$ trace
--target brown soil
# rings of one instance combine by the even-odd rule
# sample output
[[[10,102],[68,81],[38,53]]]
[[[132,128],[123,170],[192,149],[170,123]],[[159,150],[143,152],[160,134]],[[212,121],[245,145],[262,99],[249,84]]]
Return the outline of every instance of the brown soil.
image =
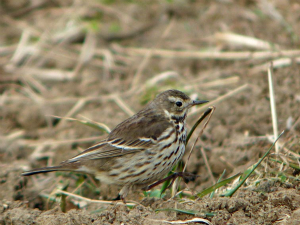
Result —
[[[22,171],[48,165],[54,165],[74,155],[106,136],[105,132],[77,123],[50,117],[54,115],[63,117],[84,118],[106,124],[110,129],[128,117],[131,111],[137,112],[148,101],[161,91],[172,88],[180,89],[191,96],[212,101],[246,84],[246,87],[221,101],[212,102],[216,110],[201,139],[197,144],[188,163],[187,171],[201,176],[194,181],[180,183],[181,187],[195,194],[214,184],[226,168],[226,177],[244,171],[258,161],[271,145],[267,136],[273,133],[270,105],[267,70],[271,57],[256,58],[256,52],[269,50],[283,54],[275,57],[273,76],[279,131],[286,129],[285,135],[280,139],[281,151],[276,160],[298,164],[300,127],[299,119],[300,93],[299,52],[292,55],[285,55],[284,50],[299,50],[300,3],[296,1],[203,1],[73,1],[13,1],[2,1],[0,24],[0,120],[0,224],[167,224],[162,221],[185,220],[197,217],[207,219],[215,224],[300,224],[300,193],[299,170],[273,161],[277,157],[272,153],[262,164],[233,197],[219,197],[225,188],[218,191],[213,198],[196,199],[184,196],[171,198],[169,189],[163,198],[144,197],[143,191],[137,190],[130,194],[127,200],[135,200],[137,206],[127,207],[121,203],[108,204],[92,203],[88,199],[113,199],[117,195],[119,188],[105,185],[89,176],[70,173],[57,173],[21,178]],[[272,45],[261,48],[238,43],[232,37],[227,41],[221,40],[220,35],[227,32],[258,38]],[[212,58],[217,52],[252,52],[245,58]],[[54,192],[59,189],[87,198],[83,200],[69,196],[64,200],[66,212],[62,212],[60,207],[61,195]],[[156,51],[162,49],[188,52],[188,57],[181,57],[176,53],[171,58]],[[188,122],[190,128],[202,112],[191,111]],[[200,148],[205,151],[213,178],[208,171]],[[183,212],[163,211],[167,209],[193,210],[193,215]],[[278,59],[291,60],[285,66],[278,66]],[[205,53],[210,56],[194,56],[192,52]],[[129,109],[122,107],[121,100]],[[187,153],[183,161],[187,164]],[[196,140],[195,134],[190,143]],[[213,213],[212,217],[205,213]]]

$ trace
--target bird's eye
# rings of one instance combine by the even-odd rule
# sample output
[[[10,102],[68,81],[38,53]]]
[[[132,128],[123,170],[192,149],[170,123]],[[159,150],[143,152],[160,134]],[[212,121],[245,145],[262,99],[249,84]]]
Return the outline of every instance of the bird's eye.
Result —
[[[178,107],[181,107],[182,106],[182,102],[178,101],[175,103]]]

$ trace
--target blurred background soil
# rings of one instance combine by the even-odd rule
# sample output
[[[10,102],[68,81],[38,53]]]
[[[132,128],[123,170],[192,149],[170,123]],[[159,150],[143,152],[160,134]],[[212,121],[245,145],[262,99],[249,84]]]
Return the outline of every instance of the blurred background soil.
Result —
[[[214,224],[300,224],[299,166],[300,104],[300,2],[275,0],[240,0],[190,1],[175,0],[153,1],[90,0],[86,1],[28,0],[1,0],[0,5],[0,160],[0,224],[168,224],[163,221],[186,220],[198,217],[206,218]],[[273,143],[273,134],[268,77],[268,70],[271,60],[274,67],[273,74],[279,134],[282,130],[287,131],[279,142],[280,150],[277,156],[273,149],[270,155],[232,198],[217,197],[223,190],[219,190],[212,199],[206,197],[199,199],[184,196],[172,198],[169,190],[163,198],[146,197],[140,189],[135,191],[127,198],[138,203],[135,207],[129,208],[121,204],[102,204],[91,200],[110,200],[117,196],[119,188],[105,185],[90,176],[71,173],[54,173],[23,178],[19,175],[24,171],[38,167],[55,165],[77,154],[106,136],[106,129],[100,130],[66,119],[71,118],[88,121],[95,121],[110,129],[139,110],[159,93],[168,89],[179,89],[192,97],[211,101],[204,108],[192,109],[188,119],[189,129],[208,106],[214,105],[216,110],[195,148],[189,161],[186,153],[182,163],[187,163],[187,171],[200,175],[197,179],[186,184],[181,181],[180,186],[187,193],[196,194],[213,185],[226,168],[226,177],[242,172],[256,163]],[[157,211],[172,208],[194,211],[193,215],[171,211]],[[189,151],[199,132],[198,128],[187,147]],[[62,195],[58,190],[75,194],[84,198]],[[60,202],[67,203],[62,213]],[[203,214],[213,212],[213,218]]]

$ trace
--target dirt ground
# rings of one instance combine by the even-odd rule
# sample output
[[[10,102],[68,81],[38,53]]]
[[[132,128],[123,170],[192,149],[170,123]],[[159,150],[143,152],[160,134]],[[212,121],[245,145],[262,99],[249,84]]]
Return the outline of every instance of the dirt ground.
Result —
[[[122,1],[118,0],[60,1],[3,0],[0,4],[0,120],[0,224],[167,224],[173,221],[203,218],[215,224],[300,224],[300,181],[299,177],[300,95],[300,1],[267,0],[171,1]],[[136,205],[128,207],[121,203],[105,204],[97,200],[110,200],[116,197],[119,187],[108,186],[87,175],[68,173],[55,173],[26,177],[20,175],[23,171],[44,166],[55,165],[75,155],[105,137],[107,132],[60,117],[95,121],[103,124],[111,129],[119,123],[140,109],[158,93],[171,88],[181,90],[192,97],[211,101],[206,107],[214,105],[216,110],[195,148],[189,161],[186,153],[182,162],[187,164],[187,171],[199,175],[197,179],[188,183],[180,182],[183,193],[172,198],[170,189],[163,198],[154,197],[155,189],[148,193],[148,198],[142,190],[133,191],[126,200]],[[279,155],[275,155],[274,149],[233,197],[219,197],[223,192],[237,184],[232,182],[218,190],[213,198],[208,197],[198,198],[193,196],[214,184],[226,168],[226,177],[245,171],[259,160],[272,144],[273,130],[267,69],[273,60],[273,84],[275,93],[278,131],[286,130],[279,142]],[[191,110],[188,120],[189,129],[205,108]],[[187,147],[188,152],[197,136],[197,130]]]

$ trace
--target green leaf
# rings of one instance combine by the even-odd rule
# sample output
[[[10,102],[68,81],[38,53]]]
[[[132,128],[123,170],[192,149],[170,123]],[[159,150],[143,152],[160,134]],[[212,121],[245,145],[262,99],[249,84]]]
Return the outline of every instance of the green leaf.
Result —
[[[161,195],[164,193],[170,184],[170,182],[172,181],[168,180],[166,181],[162,184],[162,186],[160,192]],[[173,172],[169,172],[167,176],[171,175],[172,173]]]
[[[223,173],[222,173],[217,182],[217,183],[221,182],[221,181],[224,176],[226,172],[226,169],[224,169]],[[210,198],[212,199],[215,193],[215,191],[214,189],[211,193]]]
[[[285,162],[272,158],[270,158],[271,161],[279,163],[285,165],[287,165],[292,168],[298,170],[300,170],[300,167],[296,164],[292,163],[288,163],[288,164]]]
[[[186,141],[186,145],[187,145],[190,138],[195,130],[198,126],[206,117],[206,116],[210,114],[213,109],[212,108],[208,108],[200,117],[193,126],[188,135]]]
[[[210,193],[223,186],[224,186],[242,174],[240,173],[237,174],[222,181],[217,183],[214,185],[208,188],[197,194],[197,196],[201,198],[202,197]]]
[[[166,195],[160,192],[162,191],[158,189],[154,189],[156,190],[153,190],[145,192],[144,191],[145,197],[151,197],[162,198]]]
[[[246,172],[247,172],[245,176],[236,187],[226,193],[226,194],[220,196],[222,196],[231,197],[244,183],[247,179],[261,163],[270,152],[272,148],[273,148],[275,144],[282,135],[283,135],[284,131],[277,137],[277,138],[272,145],[260,160],[254,165],[250,171],[251,172],[245,171]]]
[[[86,125],[93,128],[103,131],[107,132],[105,133],[110,133],[111,130],[110,129],[108,126],[102,123],[94,122],[96,121],[86,120],[82,120],[74,118],[63,117],[53,116],[54,117],[60,119],[64,119],[70,121],[75,121],[81,124]]]

